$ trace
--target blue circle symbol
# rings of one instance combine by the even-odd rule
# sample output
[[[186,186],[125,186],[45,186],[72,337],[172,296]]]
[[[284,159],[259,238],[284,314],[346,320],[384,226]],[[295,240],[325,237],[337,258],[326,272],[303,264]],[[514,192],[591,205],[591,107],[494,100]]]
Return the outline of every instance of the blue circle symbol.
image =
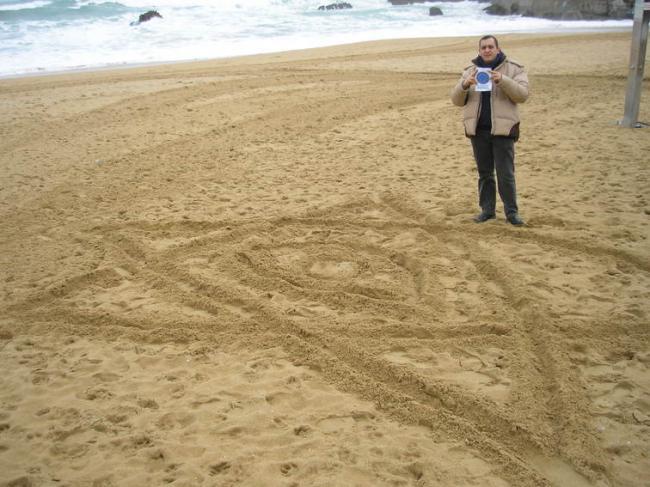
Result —
[[[485,84],[489,82],[490,78],[489,74],[485,72],[481,71],[476,76],[477,81],[481,84]]]

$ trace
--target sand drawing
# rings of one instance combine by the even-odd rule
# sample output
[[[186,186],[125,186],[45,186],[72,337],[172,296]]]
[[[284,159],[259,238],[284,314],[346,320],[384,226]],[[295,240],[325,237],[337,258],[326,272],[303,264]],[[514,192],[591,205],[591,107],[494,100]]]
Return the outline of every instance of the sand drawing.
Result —
[[[12,108],[4,125],[2,170],[9,182],[0,194],[8,229],[3,238],[1,346],[0,436],[0,480],[8,485],[507,485],[640,486],[649,471],[650,396],[648,334],[650,263],[647,258],[647,137],[603,124],[579,136],[568,129],[598,111],[615,114],[616,102],[601,96],[589,109],[578,103],[550,120],[547,113],[584,96],[580,89],[567,95],[564,76],[595,91],[603,84],[575,74],[549,75],[543,67],[531,73],[541,100],[525,110],[530,135],[520,145],[522,199],[529,225],[523,230],[506,225],[502,217],[480,226],[471,223],[474,196],[466,146],[443,92],[456,78],[451,65],[465,53],[457,41],[412,40],[401,46],[349,47],[350,54],[329,51],[193,65],[90,76],[88,100],[65,105],[78,83],[72,74],[42,86],[38,79],[2,83],[35,112]],[[585,46],[577,70],[606,70]],[[47,154],[32,140],[36,134],[64,140]],[[539,46],[523,36],[509,41],[524,57]],[[602,49],[624,49],[624,36],[612,33]],[[423,54],[441,56],[435,68],[420,63]],[[47,120],[35,122],[39,103],[44,103]],[[390,83],[400,81],[408,88],[396,93]]]

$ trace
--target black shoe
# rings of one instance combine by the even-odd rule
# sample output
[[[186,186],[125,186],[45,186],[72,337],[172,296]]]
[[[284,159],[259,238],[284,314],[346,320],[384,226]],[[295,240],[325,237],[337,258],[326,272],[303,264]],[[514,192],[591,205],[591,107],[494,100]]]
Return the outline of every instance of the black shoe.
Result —
[[[473,218],[474,222],[478,223],[482,223],[488,220],[496,218],[495,217],[495,213],[483,212],[482,212]]]
[[[513,214],[507,216],[507,221],[511,224],[515,226],[520,226],[524,225],[524,222],[517,213],[513,213]]]

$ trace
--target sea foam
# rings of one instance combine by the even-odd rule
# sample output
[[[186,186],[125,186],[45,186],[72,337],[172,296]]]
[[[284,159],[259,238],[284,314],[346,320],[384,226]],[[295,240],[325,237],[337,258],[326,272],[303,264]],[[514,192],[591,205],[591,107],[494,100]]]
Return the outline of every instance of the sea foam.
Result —
[[[76,0],[0,0],[0,76],[25,73],[141,63],[217,58],[325,46],[380,39],[477,35],[485,33],[556,32],[631,28],[631,21],[554,21],[517,16],[495,17],[484,13],[485,4],[474,1],[440,2],[393,7],[387,0],[350,0],[353,9],[321,11],[318,6],[334,2],[327,0],[159,0],[154,3],[144,0],[122,0],[115,2]],[[151,9],[159,11],[163,17],[136,25],[131,25],[140,14]],[[430,6],[438,6],[444,15],[433,17],[428,14]]]

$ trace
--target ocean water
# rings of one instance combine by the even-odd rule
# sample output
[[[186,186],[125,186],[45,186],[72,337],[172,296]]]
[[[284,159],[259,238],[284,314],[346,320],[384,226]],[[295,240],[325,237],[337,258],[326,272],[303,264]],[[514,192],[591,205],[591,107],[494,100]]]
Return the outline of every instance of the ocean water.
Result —
[[[354,8],[343,10],[318,11],[318,6],[339,2],[335,0],[120,0],[113,1],[63,0],[0,0],[0,76],[142,63],[205,59],[333,45],[362,41],[397,38],[461,36],[494,33],[586,31],[631,28],[632,20],[602,21],[553,21],[515,16],[499,17],[483,13],[486,4],[468,0],[457,2],[437,2],[394,7],[386,0],[347,0]],[[164,16],[138,25],[131,25],[140,14],[153,9]],[[441,8],[443,16],[432,17],[427,14],[431,5]]]

